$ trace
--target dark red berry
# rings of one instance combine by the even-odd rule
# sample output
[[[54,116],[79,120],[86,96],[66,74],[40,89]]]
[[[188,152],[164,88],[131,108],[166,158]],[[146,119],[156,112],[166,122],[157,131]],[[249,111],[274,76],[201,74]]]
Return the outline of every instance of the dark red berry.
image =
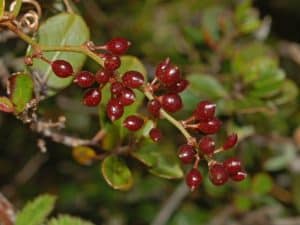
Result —
[[[231,175],[231,176],[236,174],[241,171],[242,167],[242,164],[240,160],[235,158],[230,158],[228,159],[223,163],[225,167],[225,168],[229,175]]]
[[[195,118],[200,121],[205,122],[210,121],[214,117],[216,106],[215,104],[209,101],[202,101],[199,103],[198,104],[194,113]]]
[[[118,81],[116,81],[112,83],[110,87],[111,94],[115,94],[116,95],[121,94],[122,91],[124,87],[122,83]]]
[[[51,65],[53,72],[59,77],[63,78],[71,76],[73,73],[73,69],[72,65],[68,62],[64,60],[56,60],[52,62]]]
[[[106,110],[108,118],[112,121],[114,121],[118,119],[122,116],[124,112],[124,108],[123,106],[118,99],[113,98],[111,99],[110,99],[106,107]]]
[[[127,87],[132,88],[137,88],[144,84],[144,78],[142,74],[140,72],[136,71],[127,71],[122,77],[123,84]]]
[[[174,84],[179,81],[181,77],[180,76],[180,71],[178,67],[174,65],[171,64],[167,66],[164,72],[159,76],[156,77],[164,84],[169,86]]]
[[[119,56],[108,54],[106,54],[103,56],[104,60],[104,68],[107,70],[113,71],[119,68],[121,64],[121,61]]]
[[[189,83],[186,79],[182,79],[180,80],[174,84],[170,86],[168,86],[168,90],[172,93],[179,93],[185,90],[187,87]]]
[[[155,73],[156,77],[160,77],[163,76],[164,72],[165,74],[166,69],[170,64],[170,60],[171,59],[167,58],[166,59],[158,64],[156,68],[156,72]]]
[[[100,84],[106,84],[108,82],[110,78],[113,74],[110,70],[100,70],[96,73],[95,77],[96,81]]]
[[[129,41],[123,38],[117,37],[119,38],[114,38],[109,41],[106,45],[106,49],[112,53],[113,54],[117,55],[121,55],[125,53],[127,53],[126,52],[131,44]]]
[[[238,182],[243,180],[247,177],[247,173],[243,171],[240,171],[238,172],[234,175],[231,176],[231,179],[235,181],[239,181]]]
[[[231,148],[237,143],[238,137],[236,133],[234,133],[230,135],[226,138],[226,140],[223,145],[223,149],[226,150]]]
[[[168,112],[173,113],[178,111],[183,107],[181,97],[177,94],[166,94],[162,96],[161,104],[164,110],[166,110]]]
[[[157,142],[161,140],[162,136],[162,135],[161,131],[157,128],[152,128],[149,133],[150,138],[155,142]]]
[[[228,174],[225,168],[222,164],[217,163],[210,166],[209,171],[209,177],[212,183],[216,185],[221,185],[227,182],[228,178]]]
[[[129,130],[132,131],[136,131],[140,129],[144,124],[144,119],[143,119],[140,117],[135,115],[131,115],[129,116],[125,119],[123,123],[124,127],[125,127]]]
[[[185,145],[181,145],[178,152],[178,156],[182,163],[187,164],[193,163],[193,160],[194,162],[196,152],[193,146],[188,144],[183,144]]]
[[[187,173],[186,178],[186,183],[191,190],[192,191],[193,191],[197,188],[198,188],[202,181],[202,176],[199,170],[198,170],[194,168],[192,169]]]
[[[89,90],[84,94],[83,101],[83,103],[84,105],[92,107],[92,106],[96,106],[100,103],[101,99],[101,91],[100,93],[99,89],[94,88]]]
[[[214,152],[215,148],[215,144],[214,140],[210,137],[208,136],[204,136],[199,142],[199,147],[202,153],[209,155],[210,155]]]
[[[220,130],[222,123],[219,119],[215,118],[213,118],[213,119],[207,122],[200,122],[198,125],[197,129],[198,129],[202,132],[206,134],[212,134],[216,133]]]
[[[159,101],[155,99],[153,99],[149,101],[147,105],[148,112],[155,117],[159,117],[160,113],[161,105]]]
[[[132,102],[133,104],[136,98],[134,91],[128,88],[123,88],[121,92],[118,96],[118,98],[120,102],[123,106],[127,106],[132,104]]]
[[[93,73],[92,73],[88,71],[81,71],[77,73],[75,77],[74,82],[75,83],[79,86],[83,88],[86,88],[92,86],[95,81],[95,77],[94,77]]]

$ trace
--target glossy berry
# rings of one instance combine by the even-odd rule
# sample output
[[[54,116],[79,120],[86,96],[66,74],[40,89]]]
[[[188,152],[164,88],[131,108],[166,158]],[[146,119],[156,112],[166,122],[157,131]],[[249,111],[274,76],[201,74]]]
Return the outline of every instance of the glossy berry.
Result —
[[[113,71],[119,68],[121,64],[121,61],[119,56],[108,54],[106,54],[103,56],[104,60],[104,68],[107,70]]]
[[[108,82],[110,78],[113,74],[111,71],[107,70],[103,69],[105,70],[100,70],[95,74],[95,78],[98,83],[101,84],[106,84]]]
[[[126,52],[131,44],[128,40],[118,37],[120,38],[114,38],[109,41],[106,45],[106,49],[112,53],[113,54],[117,55],[121,55],[125,53],[127,53]]]
[[[185,90],[187,87],[189,83],[186,79],[182,79],[180,80],[174,84],[170,86],[168,86],[168,90],[172,93],[179,93]]]
[[[229,135],[226,139],[223,145],[223,149],[226,150],[232,148],[237,143],[238,137],[236,133],[232,133],[234,134]]]
[[[156,77],[160,77],[163,76],[166,71],[167,68],[170,64],[170,60],[171,59],[167,58],[165,60],[161,62],[157,65],[155,73]]]
[[[116,81],[112,83],[111,84],[110,88],[111,94],[115,94],[116,95],[121,94],[122,91],[124,87],[122,83],[118,81]]]
[[[137,88],[144,84],[144,78],[142,74],[140,72],[136,71],[127,71],[122,77],[123,84],[127,87],[132,88]]]
[[[75,83],[79,86],[83,88],[85,88],[89,87],[93,85],[95,81],[95,77],[94,77],[93,73],[92,73],[88,71],[81,71],[77,73],[75,77],[74,82]]]
[[[189,164],[194,162],[192,161],[194,161],[196,152],[193,146],[188,144],[183,144],[185,145],[181,145],[178,152],[178,156],[181,162],[185,164]]]
[[[127,106],[132,104],[132,102],[133,104],[136,98],[135,94],[131,89],[127,88],[123,88],[121,92],[118,96],[118,99],[123,106]]]
[[[114,121],[118,119],[122,116],[124,112],[124,108],[123,105],[121,105],[118,99],[113,98],[111,99],[110,99],[106,107],[106,110],[108,118],[112,121]]]
[[[164,84],[170,86],[168,85],[172,85],[179,81],[181,77],[179,68],[177,66],[173,65],[169,65],[161,75],[162,76],[158,76],[158,79]]]
[[[204,136],[199,142],[199,147],[202,153],[209,155],[210,155],[214,152],[215,148],[215,144],[214,140],[210,137],[208,136]]]
[[[211,181],[214,185],[221,185],[227,182],[228,178],[228,174],[225,168],[222,164],[217,163],[212,165],[211,165],[209,169],[209,177]]]
[[[241,171],[242,167],[242,164],[240,160],[235,158],[230,158],[228,159],[223,163],[226,170],[229,175],[231,175],[231,176],[236,174]]]
[[[215,118],[213,118],[213,119],[207,122],[200,122],[198,125],[197,129],[198,129],[202,132],[206,134],[212,134],[216,133],[220,130],[222,123],[219,119]]]
[[[125,127],[129,130],[132,131],[136,131],[140,129],[144,124],[144,119],[143,119],[140,117],[135,115],[131,115],[129,116],[125,119],[123,123],[124,127]]]
[[[178,111],[183,107],[181,97],[177,94],[166,94],[162,96],[161,104],[164,110],[166,110],[168,112],[173,113]]]
[[[243,180],[247,177],[247,173],[243,171],[241,171],[237,172],[234,176],[233,174],[230,178],[235,181],[239,181],[238,182]]]
[[[159,117],[160,113],[161,105],[159,101],[155,99],[153,99],[149,101],[147,105],[148,112],[155,117]]]
[[[83,100],[83,104],[90,107],[95,106],[96,106],[100,103],[101,99],[101,93],[98,89],[94,88],[89,90],[84,94]]]
[[[159,142],[162,138],[162,134],[160,130],[157,128],[152,128],[149,133],[150,138],[155,142]]]
[[[205,122],[212,120],[214,117],[216,106],[215,104],[209,101],[202,101],[199,103],[198,104],[194,113],[195,118],[200,121]]]
[[[186,182],[187,186],[192,190],[190,191],[194,191],[197,187],[198,188],[202,181],[202,176],[199,170],[198,170],[194,168],[192,169],[187,173],[186,178]]]
[[[53,71],[58,77],[65,78],[71,76],[73,73],[73,69],[72,65],[68,62],[64,60],[56,60],[52,62],[51,65]]]

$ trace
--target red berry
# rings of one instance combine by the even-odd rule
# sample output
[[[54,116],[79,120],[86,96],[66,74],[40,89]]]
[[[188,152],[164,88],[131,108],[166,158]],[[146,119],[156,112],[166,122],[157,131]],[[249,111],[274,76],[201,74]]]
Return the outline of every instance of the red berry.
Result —
[[[236,133],[234,133],[230,135],[226,138],[226,140],[223,145],[223,149],[226,150],[231,148],[237,143],[238,137]]]
[[[185,90],[187,87],[189,83],[186,79],[182,79],[180,80],[174,84],[170,86],[168,86],[168,90],[172,93],[179,93]]]
[[[134,91],[128,88],[123,88],[121,92],[118,96],[118,98],[120,102],[123,106],[127,106],[132,104],[132,102],[133,104],[136,98]]]
[[[123,89],[124,88],[122,83],[118,81],[116,81],[112,83],[110,87],[111,94],[113,94],[117,95],[121,93]]]
[[[118,99],[113,98],[111,99],[110,99],[106,107],[106,109],[107,115],[111,121],[114,121],[118,119],[122,116],[124,112],[124,108],[123,105],[121,105]]]
[[[243,171],[240,171],[238,172],[234,175],[231,176],[231,179],[238,182],[243,180],[247,177],[247,173]]]
[[[83,101],[83,103],[84,105],[92,107],[92,106],[96,106],[100,103],[101,99],[101,93],[98,88],[94,88],[89,90],[84,94]]]
[[[159,117],[160,113],[161,105],[159,101],[155,99],[153,99],[149,101],[147,105],[148,112],[154,116],[155,117]]]
[[[161,140],[162,136],[162,135],[161,131],[157,128],[152,128],[149,133],[150,138],[155,142],[157,142]]]
[[[209,101],[202,101],[199,103],[198,104],[194,113],[195,118],[200,121],[205,122],[210,121],[214,117],[216,106],[215,104]]]
[[[199,170],[198,170],[194,168],[192,169],[187,173],[186,178],[186,183],[191,190],[192,191],[193,191],[201,184],[202,180],[202,176]]]
[[[193,146],[188,144],[183,144],[185,145],[180,146],[178,153],[178,156],[182,163],[187,164],[193,163],[193,160],[194,162],[196,152]]]
[[[104,60],[104,68],[108,70],[113,71],[119,68],[121,64],[121,61],[119,56],[109,54],[106,54],[103,56]]]
[[[230,158],[228,159],[223,163],[225,167],[225,168],[229,175],[231,175],[231,176],[236,174],[241,171],[242,165],[241,161],[238,159],[234,158]]]
[[[79,86],[83,88],[86,88],[92,86],[95,81],[95,77],[94,77],[93,73],[92,73],[88,71],[81,71],[77,73],[75,79],[74,78],[74,83],[75,83]]]
[[[179,111],[182,107],[182,102],[181,97],[177,94],[165,94],[167,95],[163,95],[162,98],[161,104],[164,110],[166,110],[168,112],[173,113]]]
[[[125,127],[129,130],[132,131],[136,131],[140,129],[144,124],[144,119],[143,119],[140,117],[135,115],[131,115],[129,116],[125,119],[123,123],[124,127]]]
[[[59,77],[63,78],[71,76],[73,73],[73,69],[72,65],[68,62],[64,60],[56,60],[52,62],[51,65],[53,72]]]
[[[106,45],[106,49],[112,53],[113,54],[117,55],[121,55],[125,53],[128,49],[131,44],[129,41],[123,38],[112,38]]]
[[[160,77],[163,76],[164,72],[165,74],[166,69],[170,64],[170,60],[171,59],[167,58],[166,59],[158,64],[156,68],[156,72],[155,73],[156,77]]]
[[[108,82],[110,78],[113,74],[111,71],[107,70],[100,70],[96,73],[95,77],[96,81],[100,84],[106,84]]]
[[[160,76],[158,76],[158,79],[164,84],[169,86],[174,84],[180,80],[180,71],[178,67],[174,65],[168,65],[163,74]]]
[[[123,84],[127,87],[132,88],[137,88],[144,84],[144,78],[142,74],[140,72],[136,71],[127,71],[122,77]]]
[[[216,185],[221,185],[227,182],[228,178],[228,176],[227,172],[225,168],[222,164],[216,163],[218,164],[213,164],[209,169],[209,177],[212,183]]]
[[[219,119],[215,118],[213,118],[213,119],[207,122],[203,122],[199,123],[197,129],[198,129],[202,132],[206,134],[212,134],[216,133],[220,130],[222,123]]]
[[[199,147],[202,153],[209,155],[210,155],[214,152],[215,148],[215,144],[214,140],[210,137],[208,136],[204,136],[199,142]]]

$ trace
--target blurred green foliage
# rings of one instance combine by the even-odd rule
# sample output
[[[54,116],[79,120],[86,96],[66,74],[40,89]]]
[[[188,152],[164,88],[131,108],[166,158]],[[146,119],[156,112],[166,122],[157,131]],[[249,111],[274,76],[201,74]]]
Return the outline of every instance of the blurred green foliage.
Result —
[[[133,44],[129,54],[137,56],[140,60],[127,56],[123,58],[128,68],[134,68],[151,77],[156,64],[167,55],[181,67],[185,77],[190,81],[190,86],[182,95],[185,106],[183,111],[177,115],[179,119],[191,114],[195,106],[200,100],[209,99],[216,101],[218,105],[218,115],[224,120],[225,132],[217,137],[219,144],[225,137],[226,133],[237,132],[241,142],[234,152],[227,152],[219,156],[223,159],[236,154],[245,162],[249,178],[238,184],[230,183],[221,187],[213,186],[206,177],[199,191],[188,195],[170,220],[169,225],[184,224],[193,225],[206,224],[219,215],[219,211],[228,208],[235,208],[227,220],[239,220],[248,213],[265,207],[274,208],[280,207],[280,212],[273,216],[272,221],[284,215],[288,217],[299,213],[300,208],[299,155],[300,104],[299,91],[300,79],[297,75],[300,71],[299,65],[287,66],[292,64],[291,60],[281,56],[276,47],[280,41],[275,35],[267,37],[260,35],[266,25],[258,10],[252,7],[250,1],[242,1],[238,4],[233,1],[192,1],[159,1],[155,0],[139,1],[99,1],[91,0],[79,2],[75,4],[90,30],[92,39],[97,43],[103,43],[110,38],[116,36],[127,37]],[[72,160],[70,148],[47,141],[48,153],[36,174],[30,179],[23,181],[18,176],[23,167],[32,158],[41,156],[36,145],[37,135],[32,133],[10,115],[0,114],[0,144],[1,148],[0,171],[2,191],[21,206],[26,201],[41,193],[48,192],[57,195],[58,211],[72,213],[100,224],[149,224],[160,210],[162,204],[180,181],[166,180],[153,175],[157,175],[167,178],[182,178],[183,172],[176,158],[176,146],[183,142],[183,138],[168,124],[162,121],[160,125],[165,135],[163,142],[158,145],[150,143],[142,132],[138,134],[141,141],[132,155],[136,160],[130,157],[118,158],[114,157],[108,158],[101,165],[105,178],[101,176],[98,163],[85,167]],[[40,112],[50,119],[63,114],[67,116],[67,130],[84,138],[90,138],[99,128],[98,118],[99,114],[98,110],[88,110],[80,104],[81,93],[71,85],[58,95],[43,102]],[[107,127],[109,133],[103,141],[103,148],[108,150],[130,136],[117,124],[111,125],[100,109],[100,124]],[[12,58],[15,60],[25,52],[27,46],[15,39],[1,45],[2,62],[7,64],[10,71],[18,71],[20,67],[7,62]],[[45,19],[62,11],[63,6],[61,1],[41,1]],[[106,184],[105,179],[121,189],[129,189],[134,179],[134,186],[127,192],[115,191]],[[84,65],[85,69],[96,71],[97,67],[89,59]],[[128,110],[143,111],[143,107]],[[122,171],[115,177],[115,169]],[[138,101],[142,105],[143,101],[142,96]],[[55,36],[59,42],[61,36]],[[204,172],[208,168],[200,167]],[[11,46],[16,46],[13,52]],[[117,168],[110,165],[117,164]],[[20,107],[24,107],[22,101]]]

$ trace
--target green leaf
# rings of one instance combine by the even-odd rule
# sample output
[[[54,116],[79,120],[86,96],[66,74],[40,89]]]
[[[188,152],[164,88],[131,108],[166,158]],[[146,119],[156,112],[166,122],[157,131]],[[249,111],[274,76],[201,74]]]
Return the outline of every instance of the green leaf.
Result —
[[[6,97],[0,97],[0,111],[7,112],[7,113],[14,112],[14,107],[12,102]]]
[[[279,105],[289,103],[287,102],[291,102],[297,98],[299,91],[297,86],[292,80],[288,80],[286,79],[282,85],[281,90],[280,96],[277,97],[274,101],[275,103]]]
[[[237,209],[242,212],[244,212],[250,210],[251,207],[253,203],[252,202],[251,198],[248,196],[240,194],[239,194],[234,197],[234,204]]]
[[[84,165],[91,165],[91,164],[95,158],[96,154],[94,150],[92,148],[85,146],[78,146],[74,148],[73,147],[72,154],[73,157],[79,164]]]
[[[53,209],[55,202],[55,196],[47,195],[48,194],[37,197],[36,199],[31,202],[27,203],[25,207],[19,212],[17,216],[15,225],[39,225],[43,224],[46,218]]]
[[[292,198],[294,205],[298,212],[300,212],[300,175],[299,173],[295,173],[294,175],[293,173],[291,178],[292,184]]]
[[[213,7],[203,11],[202,23],[203,29],[212,40],[213,41],[215,42],[219,40],[220,38],[219,19],[224,9],[220,7]]]
[[[15,3],[15,5],[13,9],[13,14],[16,18],[18,16],[22,6],[22,0],[16,0]]]
[[[4,15],[5,9],[5,0],[0,0],[0,18]]]
[[[272,190],[273,184],[272,178],[267,174],[265,173],[260,173],[254,176],[256,177],[253,178],[252,187],[252,192],[260,195],[264,195],[268,193]]]
[[[198,74],[192,74],[187,77],[190,84],[190,90],[196,94],[198,94],[212,99],[221,98],[228,96],[228,94],[225,88],[221,85],[217,79],[210,75]]]
[[[46,224],[49,225],[93,225],[93,223],[83,220],[79,218],[74,217],[67,215],[61,215],[57,218],[52,219]]]
[[[131,152],[131,155],[146,165],[150,167],[155,165],[159,156],[159,145],[156,143],[154,143],[149,140],[145,140],[140,143],[139,144],[134,151]]]
[[[25,108],[27,103],[32,99],[34,86],[32,78],[28,75],[26,74],[20,73],[9,78],[9,88],[10,98],[15,107],[15,112],[18,113],[22,112]]]
[[[106,181],[109,185],[115,189],[120,190],[128,190],[132,187],[133,181],[132,173],[125,163],[125,162],[120,159],[119,157],[115,156],[107,156],[103,161],[101,165],[101,170],[104,177]]]
[[[89,30],[86,24],[83,19],[79,16],[75,14],[62,13],[55,16],[51,17],[44,23],[40,27],[37,36],[37,40],[40,45],[49,46],[80,45],[89,40]],[[47,94],[50,96],[55,94],[60,90],[66,87],[71,84],[72,77],[68,78],[60,78],[55,75],[52,71],[51,66],[47,63],[41,60],[36,60],[33,65],[30,69],[38,72],[42,79],[47,80],[47,84],[48,90]],[[78,71],[83,65],[86,58],[84,54],[69,52],[60,52],[45,52],[44,56],[51,61],[58,59],[63,59],[68,61],[73,67],[74,71]]]

